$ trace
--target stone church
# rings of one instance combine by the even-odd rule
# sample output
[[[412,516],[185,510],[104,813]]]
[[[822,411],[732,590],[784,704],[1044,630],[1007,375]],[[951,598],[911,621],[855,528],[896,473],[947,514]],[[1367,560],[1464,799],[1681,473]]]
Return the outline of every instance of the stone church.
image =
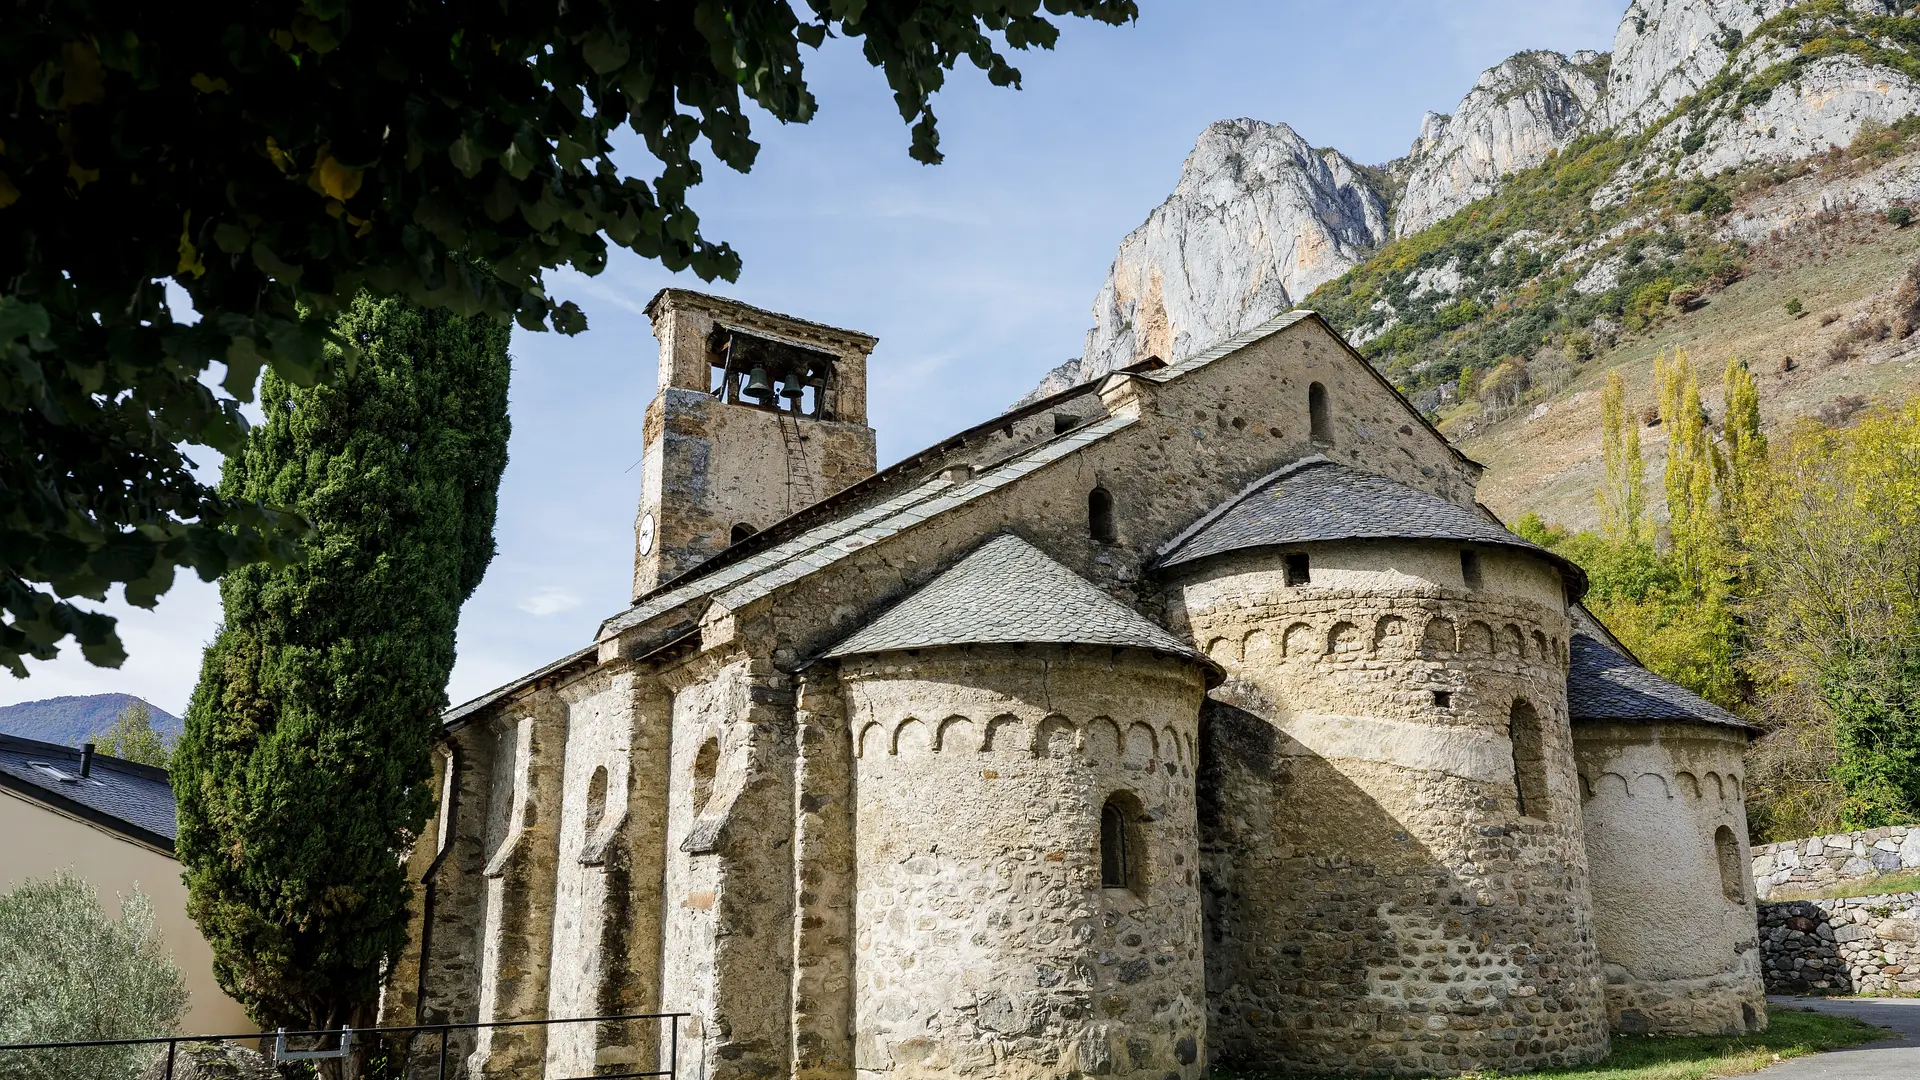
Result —
[[[469,1022],[679,1011],[678,1075],[702,1080],[917,1080],[924,1077],[1199,1079],[1208,1068],[1410,1075],[1571,1065],[1604,1056],[1611,1033],[1742,1032],[1766,1024],[1743,814],[1743,722],[1643,669],[1581,606],[1581,569],[1508,531],[1474,499],[1481,467],[1455,449],[1316,314],[1297,310],[1177,363],[1150,360],[998,416],[878,471],[865,397],[871,337],[692,292],[665,290],[648,307],[660,348],[659,394],[647,409],[632,605],[605,621],[593,644],[446,713],[436,821],[415,850],[412,948],[389,975],[383,1023]],[[454,1040],[464,1076],[565,1078],[646,1072],[672,1053],[666,1030],[609,1023],[486,1029]]]

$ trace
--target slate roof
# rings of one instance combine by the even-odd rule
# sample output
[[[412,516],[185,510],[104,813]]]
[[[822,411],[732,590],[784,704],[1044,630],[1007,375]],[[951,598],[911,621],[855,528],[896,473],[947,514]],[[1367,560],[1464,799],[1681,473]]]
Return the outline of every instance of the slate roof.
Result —
[[[1570,716],[1573,721],[1687,721],[1734,727],[1750,732],[1757,730],[1743,720],[1686,689],[1657,676],[1587,633],[1575,632],[1570,641],[1570,665],[1567,683]]]
[[[96,753],[87,777],[80,777],[82,751],[70,747],[0,734],[0,787],[50,806],[132,839],[170,852],[176,835],[175,802],[167,771]]]
[[[1089,582],[1017,536],[1005,532],[990,539],[934,579],[825,654],[832,657],[950,645],[1001,643],[1044,644],[1081,644],[1141,648],[1213,665],[1190,645],[1112,599]]]
[[[1169,567],[1236,550],[1323,541],[1358,539],[1422,539],[1495,545],[1531,551],[1555,563],[1574,585],[1576,595],[1585,589],[1585,574],[1571,562],[1512,533],[1486,515],[1400,483],[1313,456],[1279,469],[1205,516],[1162,548],[1157,566]]]

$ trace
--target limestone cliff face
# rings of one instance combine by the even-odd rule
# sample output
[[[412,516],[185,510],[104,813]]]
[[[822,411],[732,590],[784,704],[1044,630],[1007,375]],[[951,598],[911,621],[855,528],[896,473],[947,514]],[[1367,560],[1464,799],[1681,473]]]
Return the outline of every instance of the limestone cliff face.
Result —
[[[1613,135],[1632,153],[1594,195],[1595,211],[1622,204],[1655,181],[1675,182],[1753,166],[1799,161],[1850,142],[1869,123],[1889,125],[1920,112],[1920,82],[1903,72],[1920,52],[1874,17],[1904,13],[1903,0],[1629,0],[1610,54],[1525,51],[1484,72],[1451,114],[1427,112],[1408,155],[1378,169],[1364,169],[1333,150],[1312,148],[1286,125],[1240,120],[1215,123],[1202,134],[1171,197],[1124,240],[1097,300],[1083,355],[1051,372],[1029,400],[1154,355],[1173,362],[1271,317],[1349,269],[1380,243],[1420,232],[1499,190],[1506,176],[1533,167],[1583,134]],[[1407,296],[1378,301],[1375,335],[1395,325],[1395,307],[1448,284],[1423,278]],[[1521,246],[1556,249],[1561,266],[1590,254],[1572,238],[1532,236]],[[1388,219],[1385,189],[1397,189]],[[1420,274],[1445,276],[1444,268],[1427,267]]]
[[[1244,119],[1212,123],[1201,135],[1171,196],[1124,240],[1094,304],[1095,326],[1088,332],[1084,356],[1052,374],[1042,389],[1068,386],[1153,356],[1173,361],[1275,316],[1320,284],[1345,272],[1387,236],[1387,203],[1363,169],[1336,151],[1315,149],[1288,126]]]
[[[1776,42],[1754,42],[1753,34],[1792,8],[1807,8],[1806,0],[1632,0],[1617,30],[1603,125],[1630,134],[1646,130],[1687,97],[1700,91],[1733,60],[1751,58]],[[1893,0],[1845,0],[1844,9],[1855,15],[1893,14],[1901,6]],[[1868,66],[1851,60],[1841,65],[1864,73]]]
[[[1696,92],[1720,71],[1736,48],[1760,24],[1799,0],[1633,0],[1617,28],[1603,125],[1631,133],[1644,130],[1684,98]]]
[[[1643,131],[1660,124],[1641,152],[1595,194],[1596,208],[1623,201],[1636,186],[1663,173],[1674,177],[1711,176],[1723,170],[1793,162],[1848,144],[1870,122],[1890,126],[1920,110],[1920,84],[1893,62],[1907,52],[1867,18],[1886,13],[1884,0],[1850,0],[1839,6],[1794,5],[1746,30],[1731,25],[1705,46],[1688,52],[1677,30],[1664,30],[1635,6],[1622,24],[1622,40],[1645,29],[1635,55],[1616,58],[1615,71],[1630,76],[1612,85],[1610,112],[1623,132]],[[1671,24],[1697,24],[1701,16],[1694,6],[1658,10]],[[1755,7],[1736,4],[1732,12],[1751,14]],[[1664,78],[1646,75],[1655,68],[1665,70]],[[1637,105],[1626,95],[1647,94]]]
[[[1604,104],[1607,56],[1583,51],[1570,58],[1554,52],[1538,51],[1518,54],[1486,71],[1450,116],[1428,112],[1405,165],[1405,188],[1394,214],[1393,235],[1404,236],[1419,232],[1496,190],[1503,176],[1539,164],[1552,151],[1566,144]]]

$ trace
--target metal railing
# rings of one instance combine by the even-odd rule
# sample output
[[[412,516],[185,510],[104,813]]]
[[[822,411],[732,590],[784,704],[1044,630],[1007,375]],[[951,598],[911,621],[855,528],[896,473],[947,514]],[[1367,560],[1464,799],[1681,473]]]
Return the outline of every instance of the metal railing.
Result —
[[[437,1035],[437,1080],[447,1080],[451,1036],[456,1032],[578,1024],[606,1024],[653,1020],[667,1022],[665,1068],[617,1072],[598,1072],[566,1080],[635,1080],[652,1077],[677,1078],[679,1047],[679,1021],[690,1013],[647,1013],[510,1021],[429,1024],[312,1031],[286,1031],[224,1035],[192,1035],[0,1045],[0,1054],[11,1052],[53,1051],[165,1045],[164,1067],[159,1080],[172,1080],[181,1045],[273,1041],[272,1053],[264,1055],[275,1065],[344,1058],[351,1052],[355,1038],[381,1039],[405,1036],[401,1057],[414,1060],[413,1044],[420,1035]],[[315,1041],[338,1040],[334,1049],[293,1050],[288,1047],[288,1039]],[[150,1075],[158,1059],[140,1068],[140,1076]],[[401,1066],[411,1076],[412,1065]]]

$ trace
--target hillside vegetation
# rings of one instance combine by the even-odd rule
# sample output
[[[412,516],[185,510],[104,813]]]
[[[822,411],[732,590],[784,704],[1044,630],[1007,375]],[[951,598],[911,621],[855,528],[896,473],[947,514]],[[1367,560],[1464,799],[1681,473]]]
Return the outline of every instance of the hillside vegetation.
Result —
[[[1576,139],[1537,167],[1511,175],[1500,191],[1427,230],[1386,245],[1359,266],[1316,290],[1305,303],[1324,314],[1424,408],[1443,415],[1465,403],[1499,415],[1565,385],[1593,355],[1696,307],[1749,272],[1750,246],[1724,228],[1737,203],[1807,175],[1857,172],[1920,148],[1920,118],[1864,127],[1849,147],[1791,164],[1763,164],[1700,176],[1693,158],[1745,109],[1763,102],[1817,60],[1842,53],[1877,68],[1920,77],[1920,19],[1854,14],[1836,0],[1797,5],[1760,25],[1720,74],[1645,130],[1633,135],[1591,134]]]
[[[1720,72],[1642,131],[1582,134],[1452,217],[1389,244],[1307,299],[1469,454],[1489,466],[1479,496],[1524,535],[1583,564],[1594,582],[1586,602],[1649,667],[1766,727],[1749,762],[1750,811],[1756,840],[1920,820],[1920,405],[1920,258],[1920,229],[1904,197],[1920,192],[1920,116],[1847,128],[1847,142],[1781,162],[1775,131],[1754,123],[1777,93],[1801,94],[1838,57],[1901,82],[1920,78],[1920,18],[1854,14],[1838,0],[1801,4],[1719,43],[1729,57]]]
[[[183,720],[155,707],[132,695],[109,693],[92,695],[59,697],[4,706],[0,706],[0,733],[47,742],[77,746],[110,729],[117,719],[132,707],[144,707],[149,710],[152,730],[167,740],[176,739],[182,730]]]

